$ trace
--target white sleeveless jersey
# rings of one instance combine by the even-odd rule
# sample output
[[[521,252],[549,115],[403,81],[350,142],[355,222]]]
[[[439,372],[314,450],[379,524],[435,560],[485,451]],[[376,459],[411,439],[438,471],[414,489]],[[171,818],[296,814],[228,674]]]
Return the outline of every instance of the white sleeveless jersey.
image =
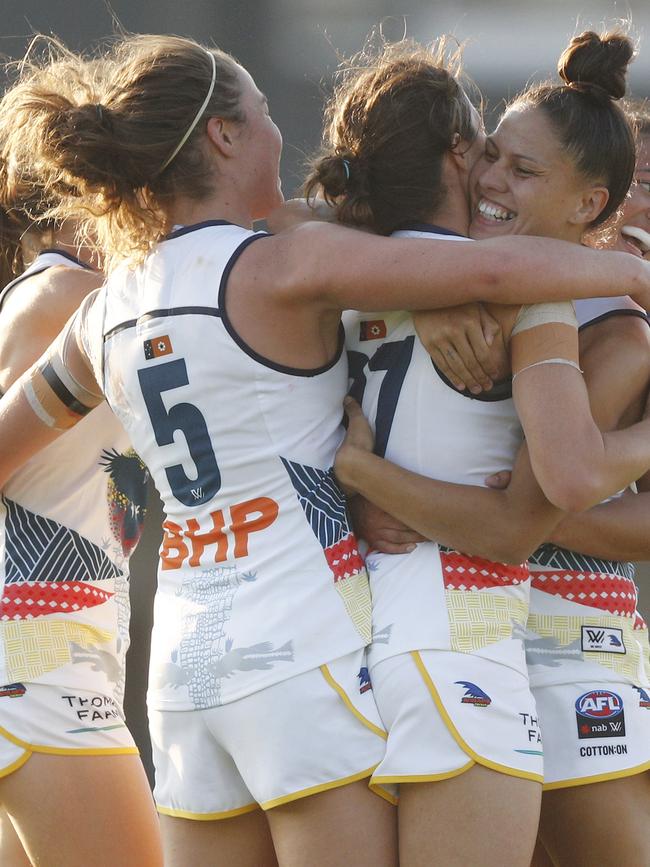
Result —
[[[124,661],[129,639],[128,559],[140,536],[146,505],[146,469],[130,447],[127,435],[105,403],[33,458],[9,480],[2,491],[0,511],[0,684],[41,683],[55,685],[72,694],[75,689],[95,692],[121,703],[124,684]],[[54,250],[39,255],[29,268],[2,292],[0,305],[10,291],[20,291],[20,282],[54,265],[76,268],[86,267],[68,255]]]
[[[410,313],[362,313],[352,312],[344,315],[351,381],[351,394],[359,400],[375,432],[375,452],[414,472],[448,482],[483,486],[486,475],[511,467],[523,436],[512,399],[510,382],[500,383],[480,399],[455,389],[436,368],[417,337]],[[373,598],[373,643],[370,650],[371,665],[384,658],[415,649],[450,649],[476,652],[510,634],[513,621],[523,626],[527,604],[527,573],[524,568],[492,564],[424,542],[408,555],[388,555],[372,552],[367,559]],[[423,226],[394,233],[399,236],[465,241],[470,240],[434,227]],[[493,625],[474,629],[471,624],[478,618]],[[476,594],[471,590],[496,588],[495,592]],[[462,243],[457,254],[462,257]]]
[[[106,395],[150,471],[163,500],[166,515],[154,619],[149,696],[150,705],[157,709],[194,709],[224,704],[313,668],[365,645],[370,638],[370,604],[367,577],[350,528],[344,498],[334,481],[331,466],[341,435],[342,401],[348,380],[343,352],[321,370],[296,370],[264,360],[239,338],[225,312],[227,278],[238,257],[251,242],[265,243],[265,236],[220,220],[179,229],[158,245],[138,269],[118,268],[95,304],[95,315],[104,307],[104,383]],[[89,315],[88,348],[101,375],[101,347]]]
[[[576,315],[580,329],[590,326],[613,316],[627,315],[640,317],[647,321],[647,315],[643,308],[626,295],[616,297],[607,297],[579,300],[575,302]]]

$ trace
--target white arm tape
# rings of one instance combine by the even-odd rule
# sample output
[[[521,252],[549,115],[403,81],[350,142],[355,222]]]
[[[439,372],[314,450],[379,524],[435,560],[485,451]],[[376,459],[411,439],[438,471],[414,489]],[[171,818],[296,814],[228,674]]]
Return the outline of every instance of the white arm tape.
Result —
[[[565,324],[577,328],[577,321],[573,302],[549,302],[530,305],[523,305],[519,311],[511,335],[512,336],[529,329],[551,323]]]

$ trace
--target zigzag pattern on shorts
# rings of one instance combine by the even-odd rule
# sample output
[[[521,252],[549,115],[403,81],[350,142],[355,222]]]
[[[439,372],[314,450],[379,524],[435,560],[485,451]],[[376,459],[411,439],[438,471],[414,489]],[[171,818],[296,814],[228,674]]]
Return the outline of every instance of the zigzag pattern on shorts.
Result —
[[[123,574],[99,547],[73,530],[28,510],[3,496],[2,501],[6,509],[5,526],[5,556],[4,571],[6,584],[28,581],[84,582],[108,580]]]
[[[439,545],[444,584],[446,590],[462,590],[473,591],[496,587],[521,584],[528,580],[529,572],[526,564],[518,565],[512,565],[494,562],[477,557],[466,555],[455,550]]]

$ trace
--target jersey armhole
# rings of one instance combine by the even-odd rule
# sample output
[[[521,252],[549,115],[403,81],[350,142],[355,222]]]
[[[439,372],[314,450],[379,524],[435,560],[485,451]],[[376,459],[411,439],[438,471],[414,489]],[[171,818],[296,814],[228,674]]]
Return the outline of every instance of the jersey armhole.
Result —
[[[333,358],[324,365],[317,368],[295,368],[277,363],[261,355],[242,339],[230,320],[226,308],[226,301],[227,283],[233,268],[240,256],[250,244],[263,238],[270,237],[269,233],[258,233],[248,237],[235,249],[227,263],[222,275],[218,292],[218,306],[221,312],[221,317],[224,327],[231,338],[244,353],[263,366],[281,373],[294,376],[311,377],[319,375],[333,368],[339,361],[343,352],[345,340],[345,331],[342,321],[339,325],[338,345]]]

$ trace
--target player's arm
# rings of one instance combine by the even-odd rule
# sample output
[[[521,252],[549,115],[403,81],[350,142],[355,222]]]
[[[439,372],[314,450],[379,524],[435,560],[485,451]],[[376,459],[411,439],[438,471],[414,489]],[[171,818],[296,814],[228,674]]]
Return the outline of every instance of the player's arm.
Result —
[[[646,419],[624,430],[601,433],[592,415],[587,388],[578,364],[578,339],[575,325],[560,320],[537,323],[533,307],[532,318],[520,321],[512,332],[511,349],[514,400],[525,433],[534,473],[547,497],[560,508],[569,511],[581,511],[592,506],[621,489],[650,468],[650,420]]]
[[[82,333],[83,321],[91,308],[95,296],[87,298],[59,335],[38,360],[16,380],[0,401],[0,486],[31,457],[48,445],[83,418],[104,399],[94,374],[91,363],[83,345]]]
[[[4,301],[0,318],[0,390],[6,391],[15,380],[36,361],[51,343],[86,296],[101,285],[103,277],[96,272],[59,266],[51,268],[18,284]]]
[[[591,409],[595,420],[604,431],[619,426],[629,407],[635,408],[636,418],[647,393],[650,376],[650,329],[646,321],[638,317],[613,316],[584,330],[581,335],[581,360],[589,393]],[[583,513],[568,515],[558,525],[549,538],[554,543],[592,556],[625,561],[650,559],[650,480],[647,473],[637,484],[639,494],[628,493],[622,497],[597,506]]]
[[[558,240],[520,236],[466,243],[444,240],[380,237],[321,222],[310,222],[249,247],[244,256],[255,273],[264,274],[267,291],[279,302],[289,304],[312,302],[324,311],[350,309],[366,310],[425,309],[449,306],[480,300],[519,305],[535,301],[622,294],[632,294],[642,303],[650,300],[650,265],[637,258],[614,252],[596,251]]]
[[[518,456],[510,486],[505,490],[493,490],[486,488],[442,482],[414,473],[372,453],[370,429],[357,403],[348,401],[346,407],[350,421],[345,439],[336,456],[335,471],[338,479],[347,489],[358,493],[423,536],[467,553],[502,562],[521,563],[545,539],[562,514],[542,495],[524,449]]]

